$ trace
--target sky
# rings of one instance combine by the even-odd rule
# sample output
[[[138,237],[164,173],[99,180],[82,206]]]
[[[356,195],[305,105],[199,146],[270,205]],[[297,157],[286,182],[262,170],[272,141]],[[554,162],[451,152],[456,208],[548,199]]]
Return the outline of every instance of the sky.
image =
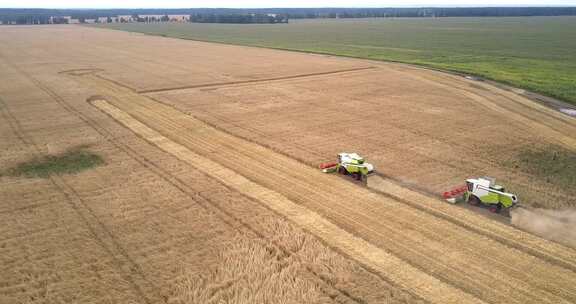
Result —
[[[459,7],[466,6],[576,6],[576,0],[481,0],[359,0],[355,1],[351,0],[266,0],[216,0],[206,1],[182,0],[81,0],[0,0],[0,8],[207,8],[262,8],[285,7],[403,7],[426,6],[455,6]]]

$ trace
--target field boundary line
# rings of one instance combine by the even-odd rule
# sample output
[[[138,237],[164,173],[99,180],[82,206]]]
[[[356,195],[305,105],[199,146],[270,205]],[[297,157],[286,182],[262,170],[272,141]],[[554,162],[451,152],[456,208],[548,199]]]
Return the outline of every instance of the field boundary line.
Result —
[[[550,95],[545,95],[547,93],[536,90],[532,90],[521,86],[516,86],[509,82],[478,74],[478,73],[462,71],[451,68],[442,68],[430,64],[390,59],[374,59],[351,55],[333,53],[326,51],[319,51],[291,48],[286,48],[270,46],[244,44],[231,42],[226,42],[190,37],[178,37],[130,30],[91,26],[96,29],[137,34],[159,38],[172,39],[229,46],[245,47],[298,53],[319,56],[338,57],[344,59],[348,59],[365,61],[383,64],[393,64],[441,73],[454,76],[462,77],[471,76],[478,77],[491,85],[511,92],[521,97],[526,98],[531,101],[545,106],[558,112],[567,117],[573,117],[559,111],[560,106],[572,109],[576,109],[576,104]],[[515,89],[520,89],[526,91],[521,94],[512,91]],[[552,102],[544,100],[550,99]]]
[[[140,135],[163,150],[169,153],[238,191],[262,203],[325,241],[333,247],[341,251],[373,269],[385,274],[393,281],[407,290],[411,290],[422,298],[427,299],[434,303],[483,303],[481,300],[459,289],[444,283],[438,279],[423,272],[395,256],[340,228],[320,215],[302,206],[296,204],[277,192],[257,184],[237,173],[211,160],[197,154],[162,135],[113,105],[104,100],[93,101],[94,106],[107,113],[134,132]]]
[[[175,87],[154,89],[144,90],[136,90],[136,93],[142,94],[155,93],[165,92],[199,88],[214,87],[220,87],[232,85],[250,84],[257,83],[262,83],[275,81],[305,78],[309,77],[330,75],[347,73],[352,72],[376,69],[378,68],[373,66],[369,66],[367,67],[361,67],[334,71],[303,74],[296,75],[275,77],[271,78],[237,81],[228,82],[212,83],[192,85],[179,86]],[[122,84],[120,85],[126,88],[130,88]],[[108,81],[110,79],[104,78]],[[116,84],[118,82],[112,81]]]

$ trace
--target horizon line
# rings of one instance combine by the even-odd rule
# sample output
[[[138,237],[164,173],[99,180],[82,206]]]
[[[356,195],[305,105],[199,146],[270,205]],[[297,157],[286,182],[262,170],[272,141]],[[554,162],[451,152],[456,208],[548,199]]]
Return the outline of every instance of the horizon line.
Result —
[[[169,10],[171,9],[175,10],[196,9],[232,9],[230,10],[239,9],[239,10],[246,9],[377,9],[400,8],[576,8],[576,4],[572,5],[487,5],[483,6],[471,5],[448,5],[408,6],[333,6],[311,7],[0,7],[0,9],[42,9],[49,10],[53,9],[74,10],[103,10],[114,9],[118,10],[139,9],[165,9]]]

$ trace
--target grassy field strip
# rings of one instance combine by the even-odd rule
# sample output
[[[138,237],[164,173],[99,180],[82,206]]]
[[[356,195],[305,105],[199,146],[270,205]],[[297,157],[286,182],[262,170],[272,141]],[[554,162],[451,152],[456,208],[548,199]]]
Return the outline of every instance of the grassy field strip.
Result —
[[[226,185],[260,202],[321,238],[331,246],[350,256],[387,277],[395,283],[434,303],[484,303],[482,301],[465,292],[446,284],[435,278],[424,273],[385,251],[343,230],[316,213],[294,203],[278,193],[255,183],[247,179],[241,175],[193,152],[187,148],[165,137],[104,100],[97,100],[92,103],[101,110],[122,123],[134,132],[162,149],[220,181]]]

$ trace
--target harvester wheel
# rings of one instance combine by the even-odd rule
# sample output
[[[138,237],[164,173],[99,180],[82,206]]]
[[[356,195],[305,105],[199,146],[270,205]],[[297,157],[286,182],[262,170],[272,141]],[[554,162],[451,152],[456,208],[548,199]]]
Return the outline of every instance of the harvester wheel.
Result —
[[[344,175],[348,175],[348,172],[345,167],[341,166],[340,166],[338,170],[338,173]]]
[[[479,205],[480,201],[475,195],[470,195],[468,199],[468,203],[475,206]]]
[[[356,174],[355,172],[353,176],[356,180],[361,181],[362,181],[362,174],[358,172]]]
[[[493,205],[489,208],[490,212],[495,213],[500,213],[500,212],[502,209],[502,205],[503,204],[499,203],[495,205]]]

